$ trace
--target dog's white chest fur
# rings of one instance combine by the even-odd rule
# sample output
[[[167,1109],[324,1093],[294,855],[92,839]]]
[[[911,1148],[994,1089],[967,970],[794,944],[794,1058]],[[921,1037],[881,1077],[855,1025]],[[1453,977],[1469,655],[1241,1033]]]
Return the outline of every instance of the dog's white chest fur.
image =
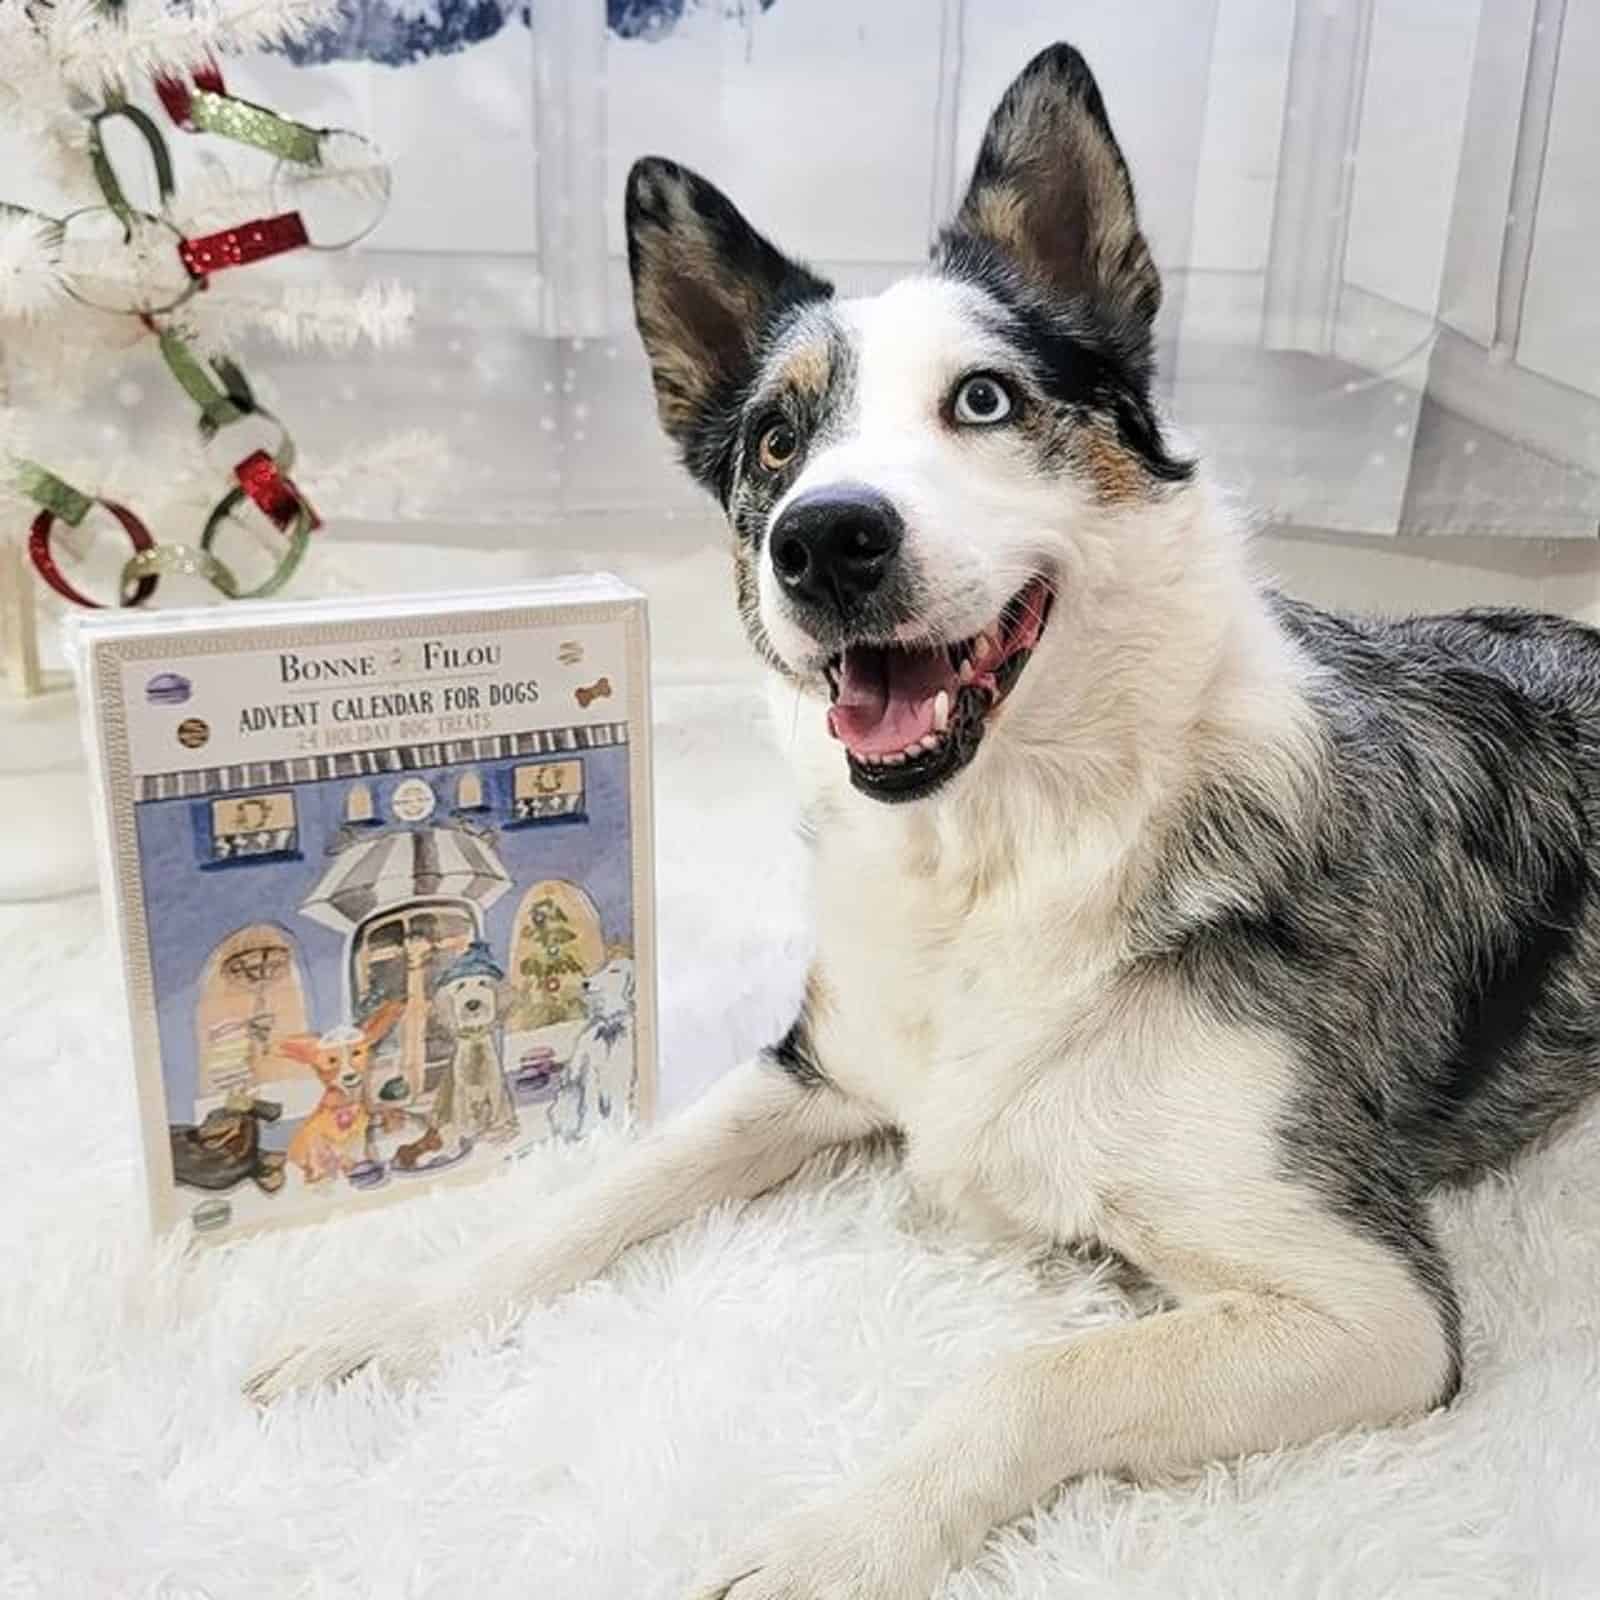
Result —
[[[982,864],[907,816],[871,817],[822,840],[818,866],[818,1034],[839,1087],[878,1107],[905,1134],[907,1170],[931,1202],[985,1231],[1063,1239],[1101,1232],[1103,1196],[1123,1158],[1108,1115],[1105,1063],[1082,1060],[1078,1041],[1103,1036],[1108,995],[1103,941],[1073,937],[1075,918],[1059,892],[1071,873],[1058,869],[1042,876],[1056,888],[1054,929],[1022,877],[989,878]]]
[[[1010,858],[1026,868],[991,873],[949,833],[943,840],[905,813],[859,812],[824,833],[818,845],[818,946],[813,1027],[829,1072],[845,1092],[872,1105],[905,1135],[907,1170],[925,1198],[958,1221],[992,1236],[1051,1242],[1101,1240],[1171,1287],[1199,1291],[1212,1287],[1215,1241],[1257,1233],[1267,1190],[1277,1190],[1272,1131],[1283,1114],[1287,1085],[1281,1053],[1246,1030],[1197,1020],[1178,989],[1156,978],[1140,982],[1137,1004],[1130,1004],[1123,923],[1104,887],[1107,839],[1094,860],[1040,842]]]

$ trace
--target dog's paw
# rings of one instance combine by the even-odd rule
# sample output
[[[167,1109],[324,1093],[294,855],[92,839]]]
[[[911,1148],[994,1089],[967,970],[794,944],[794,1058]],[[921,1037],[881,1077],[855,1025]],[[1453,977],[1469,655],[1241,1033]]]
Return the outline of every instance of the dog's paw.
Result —
[[[944,1572],[943,1554],[918,1528],[901,1524],[899,1518],[870,1515],[865,1507],[848,1504],[835,1508],[821,1508],[789,1517],[749,1542],[692,1590],[691,1600],[930,1600]]]
[[[325,1324],[284,1342],[258,1363],[242,1384],[245,1395],[259,1406],[269,1405],[290,1393],[338,1384],[367,1368],[376,1369],[389,1384],[401,1385],[428,1377],[438,1364],[441,1346],[453,1331],[434,1309],[414,1306],[381,1309],[374,1307]]]

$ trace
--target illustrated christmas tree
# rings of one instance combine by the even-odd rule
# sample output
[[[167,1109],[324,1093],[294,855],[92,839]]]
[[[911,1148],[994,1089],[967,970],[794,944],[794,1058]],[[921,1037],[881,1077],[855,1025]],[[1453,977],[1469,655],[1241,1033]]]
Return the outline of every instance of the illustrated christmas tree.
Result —
[[[522,1026],[534,1028],[570,1020],[584,1015],[578,988],[586,972],[572,951],[579,939],[566,912],[553,897],[542,895],[532,903],[524,932],[528,951],[519,964],[519,974],[523,981]]]
[[[37,684],[33,604],[159,604],[259,597],[279,591],[318,542],[318,505],[355,471],[384,471],[369,449],[358,467],[296,454],[295,418],[275,414],[270,371],[249,371],[242,351],[265,339],[341,350],[403,338],[411,318],[410,296],[390,284],[346,289],[304,271],[287,280],[275,258],[341,247],[370,231],[386,208],[391,175],[379,152],[356,133],[310,127],[231,93],[223,68],[233,56],[309,39],[337,13],[331,0],[0,0],[0,620],[6,672],[14,688]],[[400,455],[432,446],[411,437],[395,442]]]

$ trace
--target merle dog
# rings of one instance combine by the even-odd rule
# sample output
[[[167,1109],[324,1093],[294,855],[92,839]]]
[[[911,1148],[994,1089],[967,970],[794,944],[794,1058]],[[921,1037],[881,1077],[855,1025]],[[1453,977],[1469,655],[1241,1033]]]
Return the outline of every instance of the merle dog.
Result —
[[[1098,1242],[1162,1286],[1166,1308],[1125,1325],[997,1356],[989,1373],[945,1398],[878,1470],[759,1532],[696,1592],[739,1600],[921,1600],[1001,1522],[1074,1475],[1101,1469],[1153,1475],[1448,1403],[1463,1380],[1456,1297],[1428,1215],[1429,1191],[1500,1166],[1556,1125],[1600,1082],[1600,846],[1600,635],[1546,616],[1488,611],[1386,624],[1341,619],[1274,595],[1251,575],[1240,530],[1196,466],[1171,445],[1151,399],[1152,325],[1161,291],[1124,162],[1086,63],[1063,45],[1031,62],[994,113],[966,196],[923,273],[853,302],[760,237],[710,183],[665,159],[640,161],[627,190],[636,307],[665,428],[731,521],[739,609],[778,689],[813,832],[819,941],[803,1010],[784,1038],[571,1197],[524,1243],[385,1314],[363,1307],[276,1352],[250,1382],[259,1398],[371,1364],[415,1375],[454,1331],[600,1270],[627,1246],[720,1199],[767,1190],[820,1148],[896,1129],[910,1173],[933,1199],[1007,1237]]]

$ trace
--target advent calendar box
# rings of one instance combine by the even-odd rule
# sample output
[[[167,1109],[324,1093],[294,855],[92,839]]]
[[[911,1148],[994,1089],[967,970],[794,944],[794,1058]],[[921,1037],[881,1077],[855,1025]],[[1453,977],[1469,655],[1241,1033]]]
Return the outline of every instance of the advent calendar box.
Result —
[[[71,629],[102,835],[103,881],[125,984],[153,1222],[215,1239],[397,1199],[431,1183],[487,1174],[546,1139],[574,1139],[603,1120],[651,1115],[655,1086],[655,1006],[647,635],[643,596],[598,575],[483,593],[80,618]]]

